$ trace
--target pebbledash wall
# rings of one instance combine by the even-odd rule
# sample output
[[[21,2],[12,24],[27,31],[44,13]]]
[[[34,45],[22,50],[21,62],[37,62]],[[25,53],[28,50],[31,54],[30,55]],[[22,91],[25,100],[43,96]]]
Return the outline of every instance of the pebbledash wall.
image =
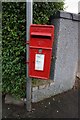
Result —
[[[78,25],[80,21],[80,16],[79,14],[75,14],[61,11],[60,10],[57,14],[51,17],[51,24],[53,24],[55,28],[55,36],[54,40],[55,40],[53,47],[53,57],[51,67],[50,79],[52,79],[48,83],[41,86],[37,86],[32,88],[32,102],[37,102],[46,98],[50,97],[68,90],[72,89],[75,83],[75,79],[77,74],[78,68]]]

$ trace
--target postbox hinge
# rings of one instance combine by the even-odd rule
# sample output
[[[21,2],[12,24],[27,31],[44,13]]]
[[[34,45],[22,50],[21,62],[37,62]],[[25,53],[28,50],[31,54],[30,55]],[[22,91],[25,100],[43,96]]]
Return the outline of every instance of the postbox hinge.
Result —
[[[29,61],[26,61],[26,64],[29,64]]]
[[[26,41],[26,44],[29,44],[29,41]]]

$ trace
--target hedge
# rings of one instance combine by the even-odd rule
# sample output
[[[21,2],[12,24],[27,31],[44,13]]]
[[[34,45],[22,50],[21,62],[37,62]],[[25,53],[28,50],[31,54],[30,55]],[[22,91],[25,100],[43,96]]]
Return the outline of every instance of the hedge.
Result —
[[[2,85],[2,89],[3,93],[9,93],[15,96],[19,97],[23,97],[25,96],[26,80],[26,67],[25,60],[26,62],[25,56],[26,48],[25,44],[26,40],[26,3],[22,2],[8,2],[4,3],[3,1],[2,6],[2,49],[2,55],[3,59],[2,64],[2,80],[3,84]],[[64,2],[60,3],[40,3],[36,2],[38,3],[34,3],[33,12],[33,23],[40,24],[49,24],[49,17],[58,10],[63,10]]]

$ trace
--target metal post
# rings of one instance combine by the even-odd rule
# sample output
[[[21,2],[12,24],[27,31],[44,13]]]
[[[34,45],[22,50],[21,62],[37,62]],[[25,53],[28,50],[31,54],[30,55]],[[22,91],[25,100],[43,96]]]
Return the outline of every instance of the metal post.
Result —
[[[28,75],[28,69],[29,65],[28,67],[29,57],[29,46],[30,45],[26,44],[26,62],[27,60],[26,69],[26,107],[27,111],[31,111],[31,85],[32,87],[31,82],[32,84],[31,80]],[[26,0],[26,33],[27,31],[26,36],[26,42],[29,41],[29,32],[30,24],[32,24],[32,0]]]

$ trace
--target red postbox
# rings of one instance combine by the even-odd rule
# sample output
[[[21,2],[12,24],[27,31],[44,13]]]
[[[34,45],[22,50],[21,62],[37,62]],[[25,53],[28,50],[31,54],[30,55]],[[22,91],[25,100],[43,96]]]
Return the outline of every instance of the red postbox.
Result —
[[[30,35],[29,50],[29,77],[39,78],[44,79],[49,79],[50,71],[51,62],[52,52],[52,47],[54,40],[54,26],[52,25],[40,25],[32,24],[30,27]]]

